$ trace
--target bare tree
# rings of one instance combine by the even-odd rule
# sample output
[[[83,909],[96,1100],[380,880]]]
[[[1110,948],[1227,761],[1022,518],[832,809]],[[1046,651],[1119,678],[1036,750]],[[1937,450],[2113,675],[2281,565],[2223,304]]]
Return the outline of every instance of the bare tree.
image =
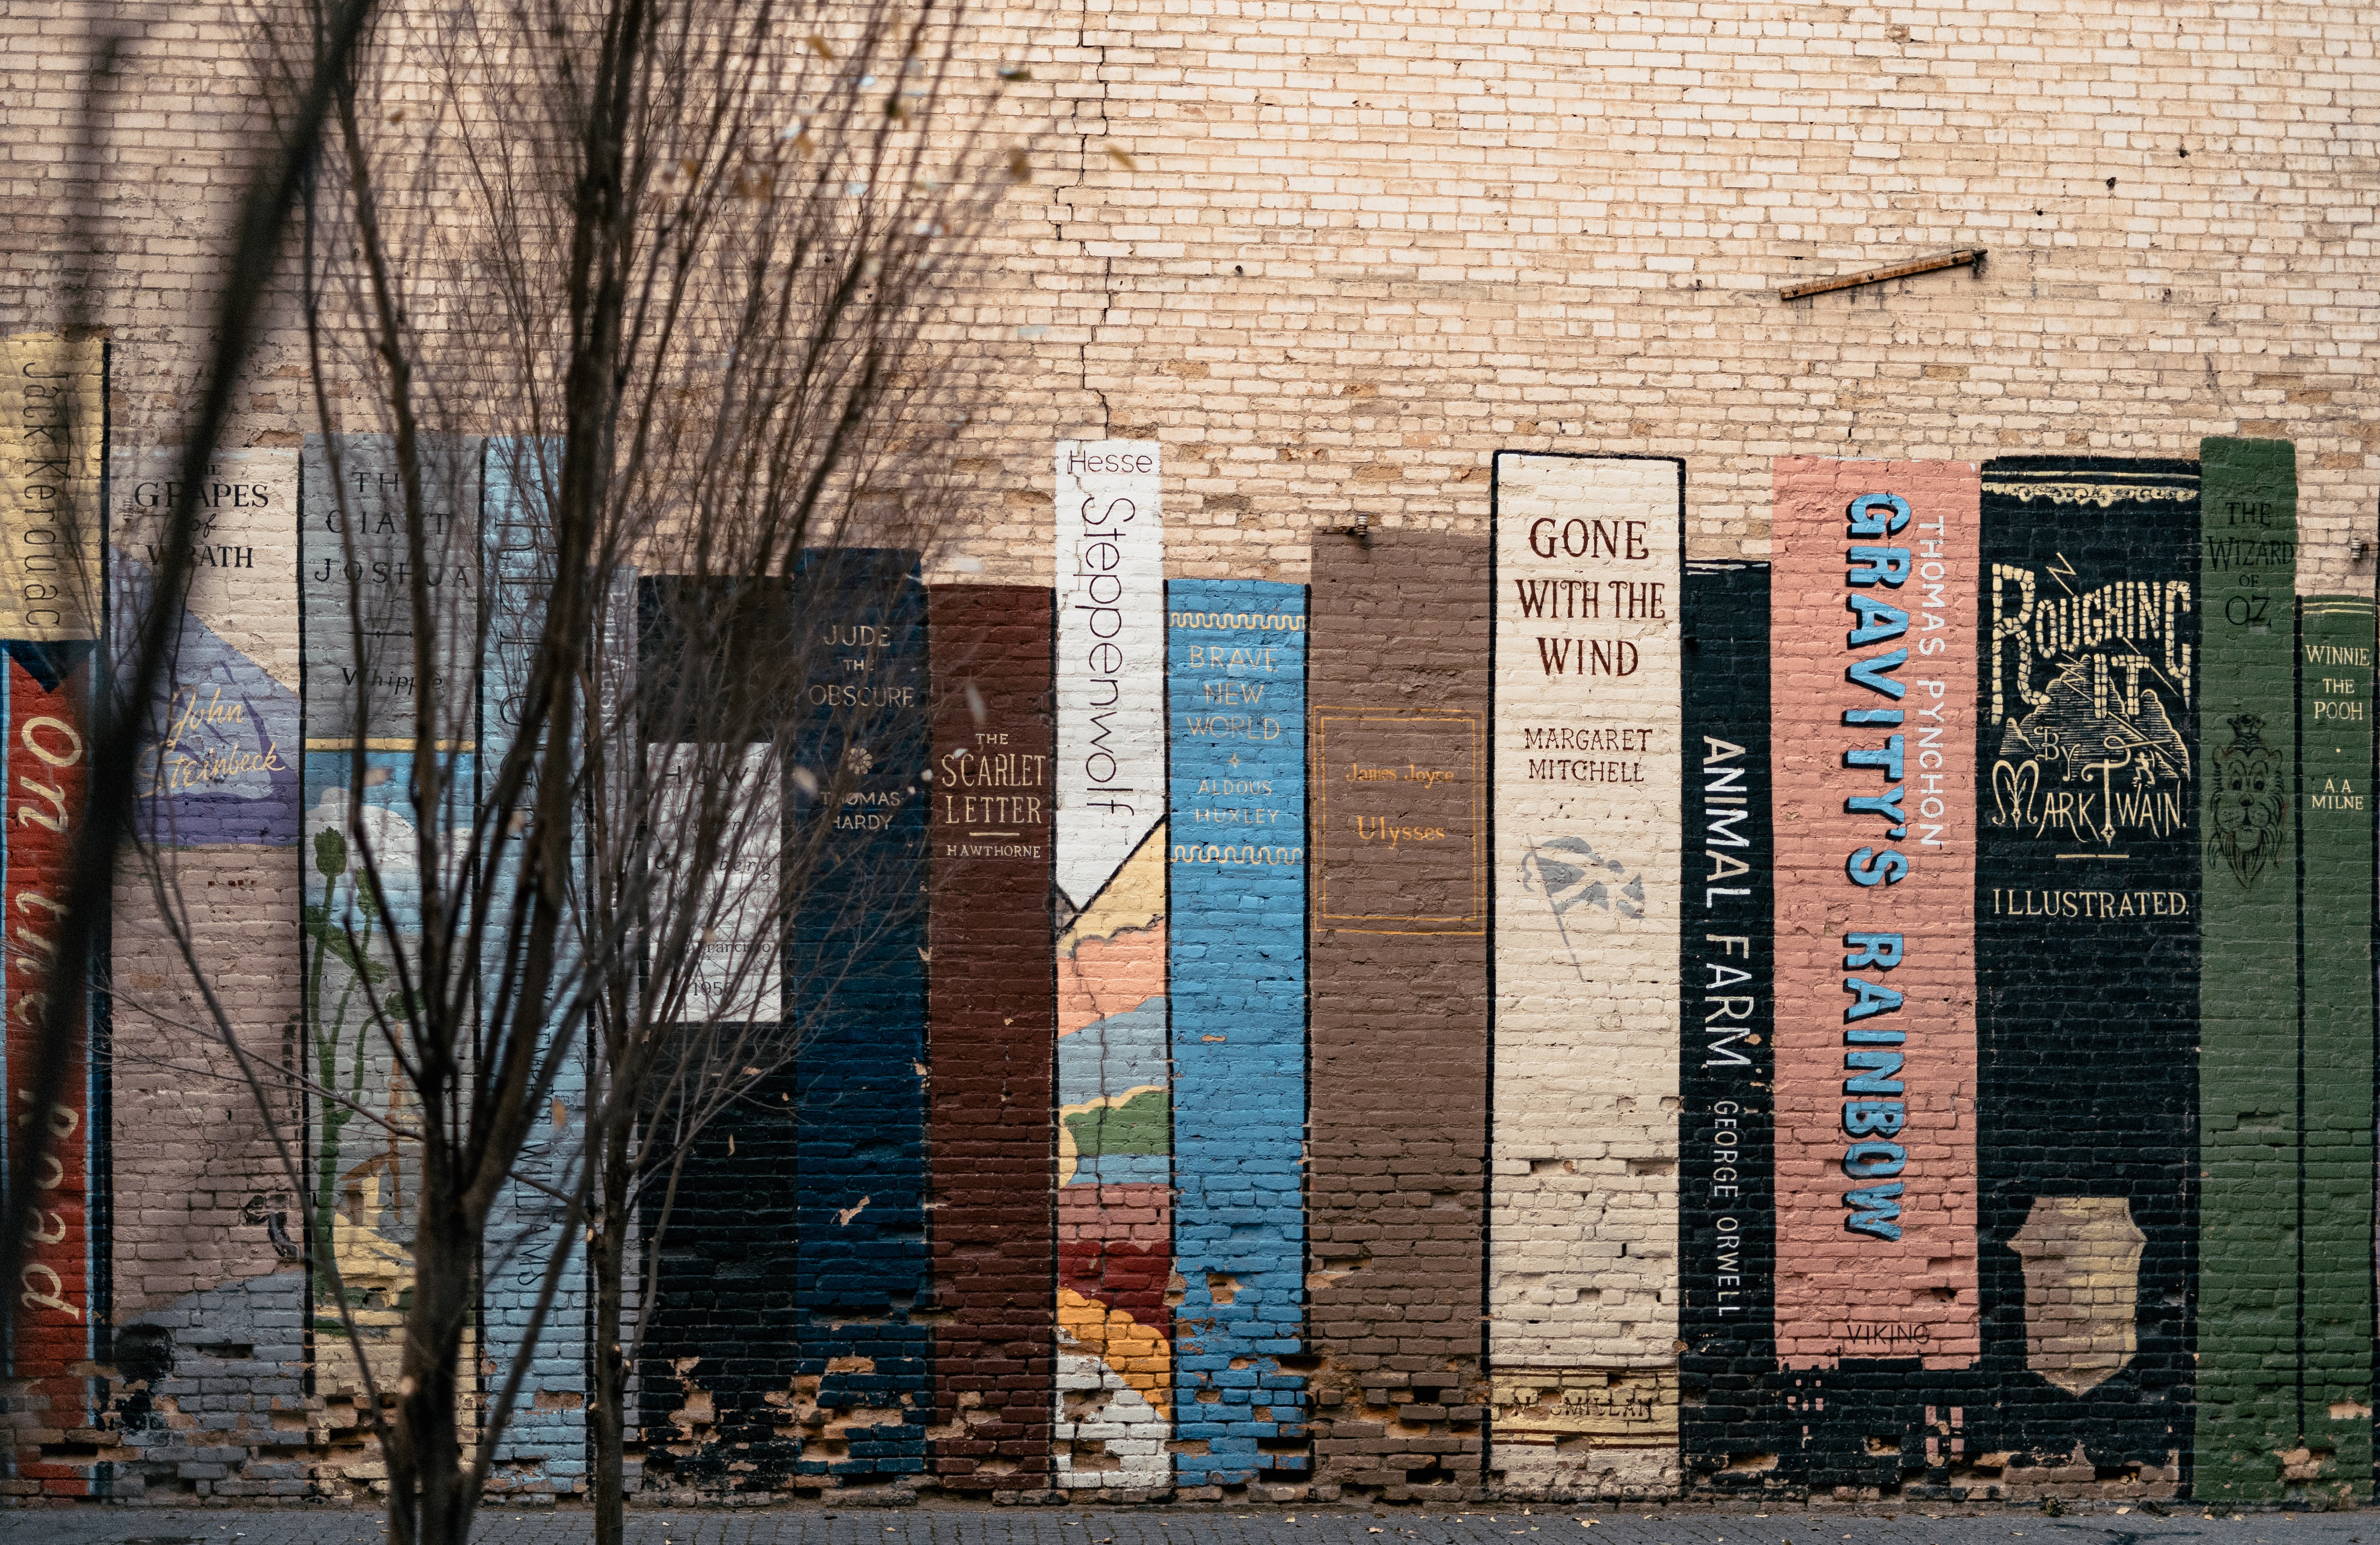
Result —
[[[242,216],[203,404],[182,437],[193,470],[219,441],[269,277],[291,273],[318,431],[307,448],[306,939],[298,1056],[265,1056],[212,985],[169,844],[139,818],[136,748],[163,740],[196,507],[175,501],[102,730],[46,1032],[68,1045],[115,864],[127,855],[184,962],[205,1033],[235,1059],[304,1209],[319,1351],[356,1382],[388,1467],[392,1535],[400,1541],[465,1539],[553,1308],[591,1264],[598,1351],[593,1427],[600,1539],[619,1538],[633,1334],[624,1323],[632,1234],[668,1226],[672,1181],[691,1145],[867,984],[868,937],[923,903],[899,835],[856,841],[855,815],[915,800],[925,757],[921,657],[888,646],[923,622],[917,575],[952,509],[951,455],[978,389],[937,310],[968,281],[984,221],[1028,161],[1033,119],[1003,100],[1004,72],[953,13],[914,0],[827,7],[626,0],[491,12],[465,6],[390,15],[310,3],[260,22],[260,52],[283,109],[281,135]],[[480,1401],[478,1312],[489,1277],[528,1251],[543,1255],[525,1327]],[[17,1173],[38,1162],[38,1135],[18,1144]],[[565,1089],[585,1112],[565,1141]]]

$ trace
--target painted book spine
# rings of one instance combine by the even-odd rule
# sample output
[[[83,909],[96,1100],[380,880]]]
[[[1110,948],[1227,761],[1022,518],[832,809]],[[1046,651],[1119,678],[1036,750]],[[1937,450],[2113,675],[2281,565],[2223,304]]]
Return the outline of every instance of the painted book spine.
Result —
[[[136,786],[136,820],[146,839],[183,854],[258,847],[285,850],[297,843],[301,730],[298,718],[301,650],[296,603],[298,457],[295,450],[252,449],[221,453],[208,459],[190,584],[168,673],[151,709],[152,724]],[[136,628],[152,595],[182,453],[168,447],[119,452],[111,465],[110,598],[114,668],[124,680],[132,669]]]
[[[1389,1501],[1429,1494],[1417,1489],[1481,1479],[1487,1382],[1480,1345],[1485,1218],[1482,1188],[1488,1114],[1488,715],[1490,704],[1488,543],[1483,535],[1394,530],[1362,542],[1335,532],[1313,538],[1308,670],[1310,835],[1309,1223],[1316,1481],[1374,1488]],[[1401,1418],[1392,1433],[1362,1416],[1393,1406]]]
[[[927,606],[913,551],[854,549],[804,554],[797,613],[811,632],[805,647],[807,718],[795,761],[813,780],[795,783],[794,843],[818,858],[794,909],[787,959],[794,1022],[802,1028],[795,1061],[797,1249],[794,1289],[797,1378],[816,1381],[815,1413],[797,1470],[804,1475],[915,1475],[926,1470],[934,1394],[932,1327],[921,1312],[932,1277],[926,1235],[925,1096],[928,802]],[[899,1415],[831,1435],[825,1429],[861,1409]]]
[[[2304,1111],[2301,1248],[2304,1252],[2301,1366],[2305,1370],[2298,1430],[2310,1453],[2325,1450],[2331,1457],[2305,1492],[2360,1503],[2370,1500],[2373,1458],[2371,1338],[2374,1285],[2370,1271],[2357,1269],[2373,1256],[2374,817],[2372,803],[2374,608],[2368,596],[2309,596],[2301,600],[2298,658],[2299,806],[2303,863],[2298,911]]]
[[[1947,1370],[1970,1366],[1979,1354],[1975,1156],[1974,773],[1978,483],[1970,465],[1781,458],[1775,466],[1774,734],[1777,738],[1777,1346],[1781,1368],[1816,1370],[1884,1360]],[[1830,1418],[1827,1439],[1861,1446],[1870,1431]],[[1864,1402],[1830,1378],[1830,1415]]]
[[[932,897],[929,923],[934,1302],[942,1317],[938,1331],[935,1468],[945,1485],[963,1491],[1046,1490],[1051,1483],[1057,1316],[1050,1294],[1056,1261],[1051,1132],[1038,1117],[1054,1097],[1055,960],[1051,918],[1054,712],[1051,672],[1053,593],[1039,587],[937,585],[929,591],[932,706],[929,831]]]
[[[583,1495],[587,1482],[588,1337],[591,1310],[578,1242],[564,1238],[574,1149],[587,1128],[584,1061],[570,1055],[555,1062],[551,1118],[531,1124],[516,1164],[517,1178],[507,1182],[492,1211],[485,1250],[484,1334],[496,1373],[485,1392],[492,1400],[515,1363],[526,1357],[529,1365],[490,1477],[492,1490],[542,1496]],[[538,753],[557,728],[549,721],[524,743],[523,706],[555,575],[550,502],[559,481],[559,441],[516,438],[489,441],[484,467],[487,611],[481,645],[478,766],[491,794],[506,758],[518,748],[532,758],[530,777],[508,814],[491,827],[499,878],[492,892],[507,917],[521,879],[522,847],[512,824],[533,809]],[[518,980],[519,956],[506,946],[507,929],[492,919],[484,957],[483,1007],[506,1002],[505,984]],[[551,1002],[564,1001],[573,987],[581,946],[566,926],[556,943]],[[537,1306],[556,1257],[564,1257],[553,1298],[532,1349],[529,1339]],[[571,893],[584,893],[583,831],[573,831]],[[540,1043],[550,1049],[555,1026],[543,1025]]]
[[[1164,543],[1159,442],[1134,441],[1067,441],[1057,445],[1055,478],[1058,737],[1056,862],[1060,897],[1072,911],[1084,911],[1163,817],[1166,713],[1162,675]]]
[[[7,858],[5,892],[13,939],[6,951],[6,1049],[14,1117],[29,1120],[40,1016],[50,988],[48,941],[68,887],[71,843],[86,804],[90,768],[91,646],[9,640],[6,697]],[[79,1036],[68,1056],[58,1097],[44,1114],[52,1145],[34,1180],[36,1218],[16,1290],[9,1372],[27,1382],[55,1428],[88,1425],[91,1394],[87,1375],[93,1329],[103,1306],[91,1260],[92,1247],[91,1048]],[[18,1473],[57,1495],[85,1495],[85,1484],[72,1466],[48,1461],[33,1449],[20,1451]]]
[[[101,636],[104,609],[103,538],[109,346],[102,333],[75,332],[18,334],[0,338],[0,641],[88,644]]]
[[[270,1129],[232,1057],[202,1027],[212,1020],[150,887],[168,876],[187,900],[189,935],[240,1046],[265,1069],[284,1068],[302,999],[293,931],[301,915],[298,565],[298,453],[292,448],[222,451],[205,461],[191,574],[167,675],[152,699],[136,782],[135,824],[149,846],[144,860],[120,867],[113,906],[111,1030],[118,1044],[171,1051],[116,1059],[112,1122],[116,1142],[140,1145],[147,1204],[115,1216],[115,1364],[124,1379],[146,1382],[148,1402],[197,1393],[198,1379],[170,1366],[176,1346],[247,1347],[206,1362],[206,1378],[247,1381],[257,1390],[298,1391],[305,1373],[303,1208],[290,1193]],[[135,446],[113,453],[109,482],[109,669],[128,683],[183,460],[176,449]],[[239,1411],[222,1441],[278,1445],[269,1411]],[[174,1441],[161,1415],[125,1420],[126,1445],[138,1451]]]
[[[748,1057],[745,1097],[726,1104],[689,1141],[657,1137],[651,1157],[676,1167],[675,1185],[647,1184],[640,1191],[639,1235],[656,1281],[636,1380],[642,1437],[678,1477],[765,1495],[790,1482],[804,1454],[803,1434],[785,1432],[784,1392],[816,1389],[798,1376],[795,1298],[800,1235],[794,1044],[786,1002],[783,875],[785,853],[783,782],[793,775],[770,740],[790,718],[783,705],[764,701],[706,712],[683,706],[718,700],[755,659],[800,662],[808,646],[786,585],[643,574],[636,582],[635,715],[657,856],[656,914],[709,929],[705,939],[674,962],[655,949],[648,963],[656,1015],[709,1025]],[[703,778],[748,779],[751,815],[721,823],[717,856],[705,863],[685,839]],[[691,899],[712,873],[723,877],[717,901]],[[747,737],[743,744],[694,742],[701,733]]]
[[[1951,1435],[1966,1451],[2090,1452],[2098,1465],[2135,1467],[2144,1482],[2175,1483],[2190,1441],[2192,1249],[2194,1244],[2200,913],[2198,472],[2196,463],[2012,457],[1985,465],[1978,788],[1984,812],[1976,885],[1979,1000],[1984,1363],[1993,1398],[1967,1402]]]
[[[392,1386],[397,1370],[419,1173],[419,1149],[386,1134],[413,1121],[408,1092],[387,1055],[382,1017],[394,1015],[395,951],[418,949],[421,918],[418,832],[422,815],[417,757],[431,756],[443,791],[427,819],[463,820],[475,792],[481,441],[434,437],[419,447],[419,508],[408,509],[395,441],[381,435],[309,436],[301,456],[299,612],[302,629],[303,1056],[310,1078],[341,1098],[312,1100],[307,1128],[308,1226],[314,1376],[321,1393],[363,1394],[362,1357],[381,1388]],[[419,523],[433,598],[426,684],[414,629],[407,530]],[[366,878],[367,850],[381,884]]]
[[[113,1315],[106,1236],[109,1059],[104,1054],[105,997],[96,989],[48,1110],[32,1110],[35,1053],[49,968],[48,943],[68,885],[71,845],[89,787],[94,645],[103,623],[104,477],[107,345],[96,333],[32,333],[0,339],[0,637],[6,655],[6,825],[5,899],[11,941],[0,986],[7,1013],[1,1041],[10,1134],[39,1116],[52,1144],[35,1180],[34,1227],[12,1297],[7,1373],[29,1383],[24,1404],[39,1427],[55,1430],[97,1425],[90,1366]],[[89,1495],[88,1470],[25,1447],[18,1454],[15,1474],[52,1496]]]
[[[1681,692],[1683,465],[1671,460],[1505,453],[1494,458],[1493,971],[1495,1002],[1488,1297],[1493,1418],[1489,1476],[1517,1488],[1634,1492],[1673,1490],[1678,1482],[1678,1132],[1682,778]]]
[[[1174,1070],[1175,1271],[1184,1287],[1175,1326],[1176,1480],[1185,1488],[1231,1485],[1308,1469],[1305,1376],[1281,1364],[1303,1354],[1305,1305],[1304,1127],[1305,1109],[1305,600],[1304,587],[1268,582],[1175,581],[1168,585],[1170,990]]]
[[[2277,1322],[2302,1294],[2300,1153],[2303,1134],[2298,914],[2299,824],[2293,578],[2297,543],[2294,449],[2287,441],[2214,439],[2203,441],[2198,597],[2202,633],[2198,721],[2204,767],[2197,792],[2203,836],[2200,1117],[2202,1186],[2198,1265],[2197,1487],[2208,1497],[2269,1501],[2285,1493],[2275,1454],[2297,1446],[2303,1415],[2294,1358],[2272,1358],[2273,1340],[2295,1346],[2302,1324]]]
[[[1771,738],[1771,566],[1761,562],[1689,562],[1684,576],[1682,737],[1686,761],[1685,879],[1681,911],[1682,992],[1680,1177],[1682,1444],[1686,1467],[1701,1479],[1724,1474],[1730,1454],[1774,1451],[1764,1419],[1765,1374],[1775,1365],[1776,1207],[1774,1084],[1776,993],[1774,768]]]
[[[1164,551],[1159,444],[1152,441],[1061,441],[1056,449],[1056,806],[1053,824],[1057,920],[1056,1104],[1059,1342],[1055,1475],[1062,1488],[1147,1490],[1172,1486],[1173,1396],[1172,1064],[1168,1047]]]

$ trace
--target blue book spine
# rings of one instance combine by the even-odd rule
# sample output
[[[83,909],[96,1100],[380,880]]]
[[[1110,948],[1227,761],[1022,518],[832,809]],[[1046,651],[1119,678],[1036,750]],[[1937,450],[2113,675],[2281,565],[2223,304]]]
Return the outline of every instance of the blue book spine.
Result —
[[[1271,582],[1175,581],[1168,585],[1169,859],[1171,1043],[1174,1067],[1175,1265],[1184,1297],[1175,1320],[1176,1483],[1184,1487],[1242,1483],[1265,1471],[1303,1474],[1308,1467],[1305,1380],[1278,1360],[1303,1352],[1305,1222],[1301,1160],[1306,1097],[1305,588]]]
[[[556,1118],[534,1123],[490,1217],[485,1251],[485,1334],[492,1369],[491,1401],[516,1362],[528,1361],[491,1476],[492,1489],[536,1495],[577,1496],[586,1491],[589,1298],[581,1259],[565,1259],[552,1305],[532,1348],[528,1340],[536,1308],[556,1254],[573,1255],[563,1194],[577,1180],[575,1153],[586,1127],[584,1061],[575,1046],[560,1058],[551,1093]],[[489,441],[484,471],[487,619],[481,634],[480,763],[481,778],[492,785],[523,737],[523,706],[554,574],[550,501],[559,481],[560,441],[522,438]],[[482,961],[482,1010],[521,1024],[531,1022],[504,991],[519,981],[520,959],[501,919],[491,923]],[[486,828],[497,875],[491,895],[505,919],[521,883],[522,839],[505,818]],[[543,1010],[539,1064],[554,1059],[552,1006],[568,1002],[581,952],[576,934],[565,922]],[[524,785],[513,809],[524,815],[537,801],[535,781]],[[536,733],[537,745],[567,728],[548,720]],[[574,833],[573,863],[583,870],[582,833]],[[581,895],[584,882],[574,875],[568,891]]]
[[[795,1056],[796,1267],[794,1284],[796,1380],[817,1380],[816,1416],[821,1425],[844,1420],[859,1410],[899,1411],[901,1419],[849,1426],[841,1441],[808,1433],[797,1470],[804,1475],[893,1476],[925,1472],[934,1408],[929,1255],[926,1226],[927,819],[926,596],[914,551],[835,549],[804,555],[797,583],[806,713],[791,768],[792,851],[817,855],[794,907],[785,989],[799,1032]]]

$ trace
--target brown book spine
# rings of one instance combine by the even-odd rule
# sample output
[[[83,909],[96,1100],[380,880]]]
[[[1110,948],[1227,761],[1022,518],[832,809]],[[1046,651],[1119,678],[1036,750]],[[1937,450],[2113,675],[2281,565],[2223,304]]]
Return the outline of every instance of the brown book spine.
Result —
[[[1041,587],[937,585],[929,593],[933,737],[929,755],[929,1135],[932,1254],[938,1322],[934,1468],[945,1485],[961,1490],[1038,1490],[1050,1484],[1055,1398],[1055,1233],[1050,1122],[1055,1046],[1054,933],[1050,913],[1053,718],[1050,592]]]
[[[1488,1083],[1486,735],[1490,693],[1487,535],[1377,532],[1368,543],[1334,532],[1314,538],[1308,661],[1310,875],[1310,1310],[1317,1482],[1380,1487],[1390,1500],[1478,1484],[1486,1383],[1480,1359]],[[1402,1420],[1389,1433],[1369,1414],[1394,1405]]]

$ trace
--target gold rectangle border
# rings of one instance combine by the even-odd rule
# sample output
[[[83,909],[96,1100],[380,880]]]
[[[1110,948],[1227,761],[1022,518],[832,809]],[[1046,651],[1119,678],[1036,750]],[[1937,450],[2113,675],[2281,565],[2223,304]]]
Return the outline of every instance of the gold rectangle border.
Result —
[[[1414,708],[1321,705],[1309,706],[1311,803],[1318,839],[1313,842],[1314,904],[1313,923],[1317,931],[1403,936],[1484,936],[1488,910],[1485,810],[1488,773],[1482,759],[1486,750],[1487,711],[1446,707]],[[1327,887],[1328,778],[1312,770],[1327,768],[1327,725],[1332,717],[1347,719],[1375,719],[1406,723],[1431,718],[1457,722],[1470,730],[1474,772],[1470,801],[1472,910],[1462,915],[1333,914],[1328,911]],[[1388,928],[1354,926],[1363,923],[1479,924],[1475,926]]]

